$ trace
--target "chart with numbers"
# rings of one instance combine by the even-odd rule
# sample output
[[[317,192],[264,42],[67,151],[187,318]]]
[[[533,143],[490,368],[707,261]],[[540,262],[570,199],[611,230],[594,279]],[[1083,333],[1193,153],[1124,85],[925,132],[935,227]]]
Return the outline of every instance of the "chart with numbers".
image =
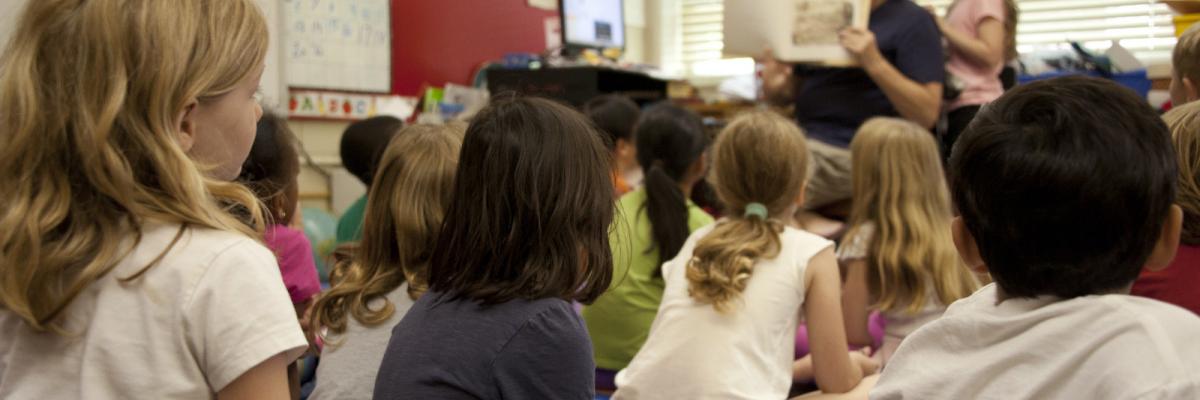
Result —
[[[391,88],[391,26],[389,0],[283,0],[285,46],[282,50],[288,62],[286,70],[287,82],[290,87],[369,92],[389,92]]]

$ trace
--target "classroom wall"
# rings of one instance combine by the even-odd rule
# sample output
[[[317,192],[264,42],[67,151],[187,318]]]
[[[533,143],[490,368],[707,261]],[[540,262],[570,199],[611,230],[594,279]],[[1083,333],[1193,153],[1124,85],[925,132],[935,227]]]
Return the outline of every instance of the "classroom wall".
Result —
[[[508,52],[541,52],[546,46],[544,22],[547,17],[557,17],[557,10],[544,10],[530,7],[527,0],[458,0],[445,2],[422,0],[392,0],[393,33],[393,93],[415,96],[424,85],[441,86],[448,82],[467,84],[476,68],[483,62],[498,59]],[[300,176],[300,189],[304,205],[327,209],[337,214],[366,190],[353,179],[346,179],[347,173],[341,168],[338,144],[347,122],[297,120],[290,123],[318,167],[305,167]],[[645,39],[647,32],[645,0],[625,0],[626,13],[626,62],[644,62],[648,60]],[[329,179],[338,175],[343,179]]]
[[[508,52],[541,52],[546,48],[544,18],[556,16],[558,12],[535,8],[528,5],[527,0],[458,0],[452,1],[392,0],[393,50],[393,92],[402,95],[416,95],[424,85],[441,86],[448,82],[469,83],[472,74],[482,62],[500,58]]]

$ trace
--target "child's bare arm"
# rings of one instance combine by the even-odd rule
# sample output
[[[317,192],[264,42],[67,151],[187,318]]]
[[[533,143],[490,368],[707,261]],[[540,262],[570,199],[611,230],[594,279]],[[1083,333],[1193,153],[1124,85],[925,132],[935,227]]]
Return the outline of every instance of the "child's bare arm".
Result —
[[[284,352],[270,358],[247,371],[219,391],[217,395],[217,400],[268,399],[275,399],[282,400],[291,398],[291,392],[289,388],[288,368],[289,362]]]
[[[858,346],[869,346],[874,344],[869,328],[870,302],[870,296],[867,284],[867,262],[863,259],[847,260],[842,264],[846,279],[843,286],[842,303],[842,309],[848,342]]]
[[[811,260],[805,273],[807,293],[803,306],[807,319],[811,352],[813,357],[814,377],[818,387],[826,393],[842,393],[853,389],[863,377],[861,369],[853,363],[849,355],[844,324],[842,320],[841,299],[841,281],[835,257],[832,249],[825,249]]]

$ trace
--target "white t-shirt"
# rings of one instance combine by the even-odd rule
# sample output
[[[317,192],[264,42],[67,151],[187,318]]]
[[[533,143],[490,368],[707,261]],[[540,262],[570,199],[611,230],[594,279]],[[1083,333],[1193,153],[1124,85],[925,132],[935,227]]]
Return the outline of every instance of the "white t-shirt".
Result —
[[[943,316],[909,336],[891,360],[870,396],[874,400],[913,399],[1200,399],[1200,318],[1184,309],[1154,300],[1126,295],[1096,295],[1064,300],[1047,297],[1032,299],[1009,299],[997,304],[997,288],[992,284],[951,305]]]
[[[375,381],[393,329],[403,318],[415,302],[408,295],[408,286],[406,282],[386,295],[386,300],[394,305],[394,312],[388,319],[377,325],[365,326],[349,315],[344,334],[327,334],[316,376],[316,385],[309,399],[315,400],[331,399],[350,400],[359,399],[368,400],[372,398]],[[368,304],[371,309],[378,310],[384,306],[384,299],[376,299]]]
[[[139,245],[110,272],[90,285],[65,309],[61,320],[68,335],[34,331],[12,312],[0,311],[0,399],[208,399],[249,369],[278,354],[286,352],[290,361],[302,354],[307,345],[272,252],[250,239],[234,233],[202,229],[188,229],[159,263],[137,279],[125,284],[118,280],[133,275],[162,253],[179,231],[179,225],[149,224]]]
[[[926,303],[919,312],[910,314],[904,311],[882,312],[885,322],[885,336],[881,347],[875,354],[875,358],[886,364],[905,337],[926,324],[940,317],[946,308],[939,299],[932,280],[927,280],[927,288]],[[861,225],[852,237],[847,238],[837,250],[837,257],[840,262],[865,259],[869,256],[869,247],[875,233],[875,224],[870,221]]]
[[[694,231],[676,258],[663,265],[665,287],[662,303],[650,330],[648,339],[627,368],[620,371],[616,377],[617,390],[613,399],[783,399],[790,389],[795,335],[805,295],[804,276],[809,261],[819,252],[833,245],[831,241],[788,226],[781,235],[781,252],[775,259],[757,261],[739,302],[727,313],[718,313],[711,304],[698,302],[689,296],[685,269],[697,242],[714,229],[715,224]]]

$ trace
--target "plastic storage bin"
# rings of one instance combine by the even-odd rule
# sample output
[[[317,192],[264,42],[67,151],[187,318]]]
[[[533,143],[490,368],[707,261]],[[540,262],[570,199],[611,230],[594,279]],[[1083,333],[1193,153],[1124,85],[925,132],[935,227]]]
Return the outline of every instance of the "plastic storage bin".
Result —
[[[1148,78],[1146,70],[1137,70],[1112,74],[1112,80],[1134,91],[1142,98],[1146,98],[1151,88],[1151,80]],[[1092,71],[1087,72],[1075,71],[1070,72],[1052,72],[1033,76],[1027,75],[1022,75],[1018,77],[1018,84],[1024,84],[1035,81],[1060,77],[1078,75],[1083,75],[1100,77],[1099,73]]]

